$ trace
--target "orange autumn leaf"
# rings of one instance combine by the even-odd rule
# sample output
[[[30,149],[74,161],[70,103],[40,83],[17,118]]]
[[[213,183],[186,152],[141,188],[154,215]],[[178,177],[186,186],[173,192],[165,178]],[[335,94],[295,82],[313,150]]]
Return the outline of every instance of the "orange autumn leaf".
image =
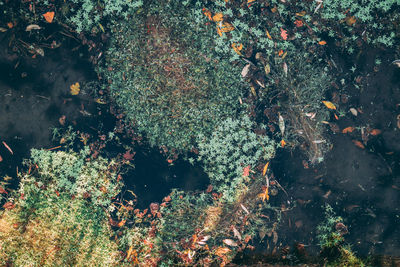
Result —
[[[80,91],[80,86],[79,82],[77,82],[73,84],[70,87],[70,94],[73,95],[78,95]]]
[[[280,142],[282,148],[285,147],[286,143],[284,139],[283,138]]]
[[[9,29],[13,28],[14,26],[14,24],[12,22],[8,22],[7,25]]]
[[[281,33],[280,34],[283,39],[283,40],[287,40],[288,36],[287,31],[281,28],[280,31],[281,29]]]
[[[306,11],[302,11],[294,14],[297,16],[301,16],[299,17],[306,15]]]
[[[352,140],[353,143],[358,147],[362,149],[365,149],[365,147],[363,143],[357,140]]]
[[[335,113],[334,115],[335,119],[338,120],[339,120],[339,118]]]
[[[264,192],[259,194],[258,197],[262,199],[263,203],[265,200],[269,201],[269,194],[268,187],[265,187],[265,188]]]
[[[248,177],[250,172],[250,165],[246,166],[243,170],[243,175],[244,177]]]
[[[205,8],[202,9],[204,15],[210,20],[212,20],[212,13],[210,11]]]
[[[117,225],[118,227],[122,227],[126,222],[126,220],[124,220],[120,221]]]
[[[346,18],[346,20],[345,20],[347,25],[350,26],[351,26],[356,22],[356,18],[353,16]]]
[[[282,49],[278,52],[278,56],[282,56],[283,54],[283,50]]]
[[[272,40],[272,38],[268,30],[266,30],[267,37],[271,40]]]
[[[222,37],[222,33],[221,29],[217,26],[217,32],[220,37]]]
[[[269,162],[267,162],[264,167],[263,170],[262,174],[263,174],[264,177],[266,173],[269,165]]]
[[[212,19],[214,22],[218,22],[223,20],[223,14],[221,13],[216,13],[212,18]]]
[[[247,4],[249,4],[255,1],[256,0],[247,0]]]
[[[234,26],[231,24],[227,22],[219,22],[219,27],[222,33],[223,32],[229,32],[233,30],[234,30]]]
[[[302,21],[300,20],[296,20],[294,23],[296,27],[302,27],[304,25]]]
[[[214,254],[220,257],[222,257],[226,254],[231,251],[229,248],[223,247],[218,247],[214,252]]]
[[[242,55],[240,51],[243,49],[243,44],[232,43],[232,47],[234,50],[238,55]]]
[[[317,43],[320,45],[326,45],[328,43],[325,41],[321,41]]]
[[[52,23],[52,22],[54,18],[55,12],[50,11],[52,12],[47,12],[44,14],[43,15],[43,16],[48,23]]]
[[[336,109],[336,107],[332,102],[328,101],[322,101],[325,106],[329,109],[337,110]]]
[[[382,133],[382,131],[378,129],[374,129],[369,132],[369,133],[374,136],[378,135]]]
[[[342,133],[349,133],[353,132],[355,128],[353,127],[348,127],[344,129],[343,128]]]

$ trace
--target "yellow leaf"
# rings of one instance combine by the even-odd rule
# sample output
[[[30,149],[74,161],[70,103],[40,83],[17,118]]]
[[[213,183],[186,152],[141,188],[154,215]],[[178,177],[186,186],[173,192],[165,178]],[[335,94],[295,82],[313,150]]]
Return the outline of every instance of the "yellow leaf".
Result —
[[[263,173],[263,177],[265,175],[269,165],[269,162],[267,162],[264,167],[263,170],[262,175]]]
[[[306,14],[306,11],[302,11],[297,13],[294,15],[302,17],[303,16]]]
[[[222,37],[222,33],[221,29],[217,26],[217,31],[218,35]]]
[[[271,71],[270,66],[267,62],[264,68],[266,74],[268,75],[270,72]]]
[[[224,33],[234,30],[234,26],[231,24],[227,22],[221,22],[219,23],[219,27],[221,31],[222,32],[226,32]]]
[[[247,3],[248,4],[249,4],[255,1],[256,0],[248,0]]]
[[[212,19],[214,22],[218,22],[223,20],[223,14],[221,13],[216,13],[212,18]]]
[[[71,95],[78,95],[80,91],[80,86],[79,82],[75,82],[77,83],[71,85],[70,87],[70,91]]]
[[[252,86],[249,88],[251,89],[251,93],[256,97],[257,97],[257,94],[254,87]]]
[[[263,203],[265,200],[269,201],[269,196],[268,187],[266,187],[264,192],[259,194],[258,193],[258,197],[262,199]]]
[[[215,250],[214,254],[220,257],[222,257],[226,254],[231,251],[229,248],[223,247],[219,247]]]
[[[268,30],[266,30],[267,37],[271,40],[272,40],[272,38]]]
[[[99,104],[105,104],[107,103],[103,100],[99,98],[95,99],[95,102]]]
[[[243,49],[243,44],[232,43],[232,47],[237,54],[241,56],[242,55],[240,51]]]
[[[325,106],[329,109],[337,110],[336,109],[336,107],[332,102],[328,101],[322,101]]]

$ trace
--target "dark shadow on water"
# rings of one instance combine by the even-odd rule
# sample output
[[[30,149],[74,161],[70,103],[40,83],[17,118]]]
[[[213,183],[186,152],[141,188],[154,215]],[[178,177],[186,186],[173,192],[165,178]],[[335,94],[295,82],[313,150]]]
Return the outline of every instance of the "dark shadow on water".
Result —
[[[124,175],[123,174],[125,185],[125,193],[123,197],[128,200],[133,196],[127,190],[132,190],[137,196],[137,208],[147,208],[153,202],[161,203],[163,198],[169,194],[173,188],[178,188],[187,191],[202,190],[206,189],[209,184],[209,179],[207,175],[203,170],[202,167],[197,165],[193,166],[188,162],[181,159],[170,165],[165,157],[156,149],[146,149],[142,148],[137,150],[134,159],[135,168]]]

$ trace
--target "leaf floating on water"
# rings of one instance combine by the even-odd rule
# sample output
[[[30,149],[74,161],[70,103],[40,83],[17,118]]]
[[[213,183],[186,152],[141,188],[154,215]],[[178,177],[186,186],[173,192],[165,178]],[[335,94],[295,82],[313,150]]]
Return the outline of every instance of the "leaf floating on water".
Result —
[[[238,246],[238,245],[234,240],[230,239],[224,239],[223,242],[224,243],[229,246]]]
[[[264,167],[263,170],[262,174],[264,177],[266,173],[269,165],[269,162],[267,162]]]
[[[54,18],[55,12],[45,12],[47,13],[43,14],[43,16],[48,23],[52,23],[52,22]]]
[[[349,109],[351,113],[355,116],[359,115],[358,114],[357,110],[355,108],[351,108]]]
[[[40,26],[35,24],[30,24],[32,25],[28,25],[25,30],[27,31],[36,30],[40,30],[41,28]]]
[[[6,142],[2,141],[3,144],[12,155],[13,155],[13,153],[12,149],[8,146]]]
[[[353,143],[358,147],[362,149],[365,149],[365,147],[363,143],[357,140],[352,140]]]
[[[79,82],[75,82],[77,83],[71,85],[70,87],[70,91],[71,95],[78,95],[80,91],[80,86]]]
[[[332,102],[328,101],[322,101],[325,106],[329,109],[337,110],[336,109],[336,107]]]
[[[279,128],[281,132],[282,136],[284,136],[285,128],[285,124],[284,119],[280,114],[280,113],[278,114],[279,118]]]
[[[343,128],[342,133],[349,133],[353,132],[355,128],[353,127],[348,127],[344,129]]]
[[[382,133],[382,131],[378,129],[374,129],[369,132],[369,133],[374,136],[378,135]]]

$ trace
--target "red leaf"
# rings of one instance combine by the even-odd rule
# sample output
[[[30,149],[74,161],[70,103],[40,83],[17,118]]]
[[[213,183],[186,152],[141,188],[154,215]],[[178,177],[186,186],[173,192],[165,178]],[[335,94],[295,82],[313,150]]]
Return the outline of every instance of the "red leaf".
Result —
[[[10,210],[14,208],[15,206],[16,205],[11,202],[8,202],[4,204],[3,207],[4,208]]]
[[[283,40],[287,40],[288,36],[287,31],[281,28],[280,31],[281,29],[281,34],[280,34],[283,39]]]
[[[8,194],[8,193],[4,188],[0,187],[0,194]]]
[[[243,175],[244,177],[248,177],[249,175],[250,169],[250,165],[246,166],[243,170]]]

